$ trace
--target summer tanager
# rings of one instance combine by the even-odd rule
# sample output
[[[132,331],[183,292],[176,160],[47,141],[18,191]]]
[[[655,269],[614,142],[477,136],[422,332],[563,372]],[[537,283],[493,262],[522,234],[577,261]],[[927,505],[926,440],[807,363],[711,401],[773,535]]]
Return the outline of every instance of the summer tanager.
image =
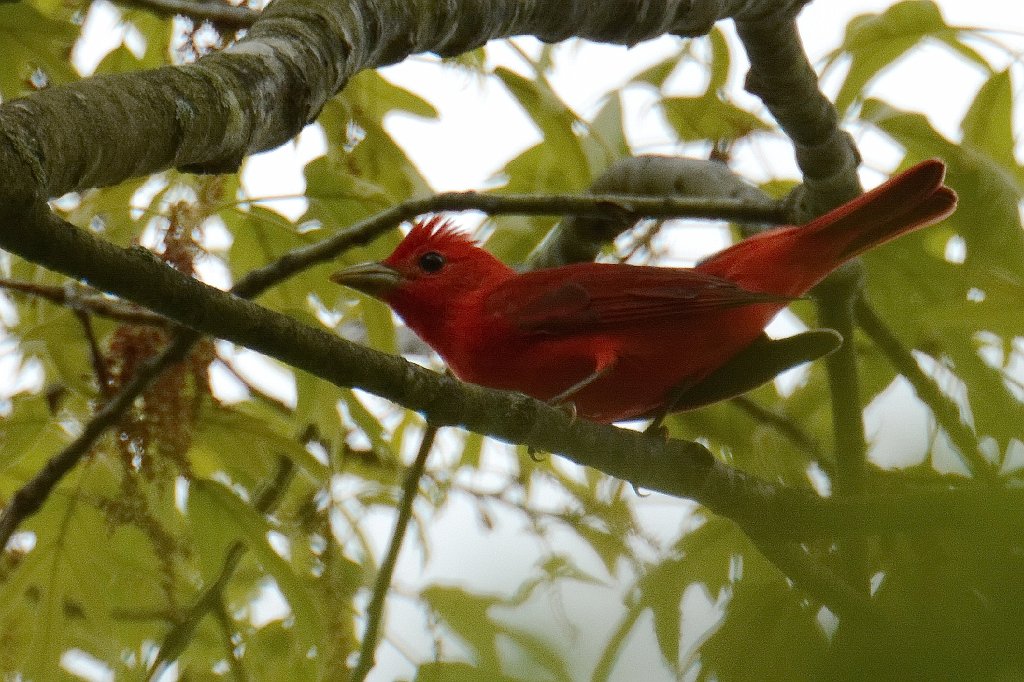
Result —
[[[926,160],[875,189],[802,226],[781,227],[738,242],[690,269],[590,262],[522,273],[512,270],[438,217],[417,224],[384,262],[354,266],[334,274],[332,280],[382,299],[428,344],[440,354],[457,377],[489,387],[519,391],[542,400],[571,403],[580,416],[605,423],[672,411],[679,395],[694,386],[760,338],[767,323],[794,298],[801,296],[844,262],[873,247],[948,216],[956,206],[956,193],[942,184],[945,167],[940,160]]]

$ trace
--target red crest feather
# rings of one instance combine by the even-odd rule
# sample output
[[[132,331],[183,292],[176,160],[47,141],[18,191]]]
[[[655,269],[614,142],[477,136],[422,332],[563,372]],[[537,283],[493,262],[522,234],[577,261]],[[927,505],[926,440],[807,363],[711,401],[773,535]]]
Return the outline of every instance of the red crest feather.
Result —
[[[467,234],[459,231],[452,220],[439,216],[433,216],[429,218],[416,221],[410,231],[387,260],[387,262],[398,262],[410,254],[427,250],[438,250],[445,251],[447,247],[463,247],[468,246],[476,248],[475,244]]]

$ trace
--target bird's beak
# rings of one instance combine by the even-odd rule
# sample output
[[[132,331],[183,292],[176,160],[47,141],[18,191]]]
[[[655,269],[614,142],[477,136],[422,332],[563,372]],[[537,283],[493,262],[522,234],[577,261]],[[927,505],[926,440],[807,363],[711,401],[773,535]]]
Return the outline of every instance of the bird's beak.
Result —
[[[352,288],[377,298],[381,298],[401,284],[405,279],[403,275],[396,270],[383,264],[374,262],[355,265],[336,272],[330,276],[330,280],[338,284]]]

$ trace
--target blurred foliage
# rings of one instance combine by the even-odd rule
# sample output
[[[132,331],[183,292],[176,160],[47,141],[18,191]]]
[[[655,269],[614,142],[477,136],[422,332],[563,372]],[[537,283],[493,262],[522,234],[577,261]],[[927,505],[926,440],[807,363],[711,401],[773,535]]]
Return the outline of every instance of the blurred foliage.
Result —
[[[419,680],[1019,678],[1024,672],[1020,643],[1024,548],[1020,528],[994,527],[867,539],[873,604],[894,623],[893,634],[832,614],[812,588],[780,572],[732,522],[700,512],[684,501],[646,496],[604,475],[448,429],[423,479],[377,656],[385,670]],[[83,672],[74,660],[85,655],[120,679],[139,679],[153,666],[176,661],[179,679],[344,679],[359,645],[363,610],[398,505],[403,467],[417,447],[422,421],[413,413],[268,362],[253,369],[239,350],[208,341],[162,378],[61,484],[0,557],[0,669],[6,679],[44,680]],[[854,19],[821,68],[841,75],[837,106],[850,127],[883,135],[905,152],[904,166],[933,155],[945,159],[962,207],[951,219],[866,256],[869,302],[951,399],[1004,477],[996,485],[1021,484],[1024,248],[1020,219],[1024,172],[1018,161],[1020,60],[981,29],[949,25],[932,2],[911,0]],[[368,71],[328,103],[317,123],[327,141],[326,153],[305,165],[307,209],[294,221],[255,201],[236,176],[194,177],[171,171],[62,199],[57,208],[71,221],[121,245],[141,243],[181,270],[236,280],[250,270],[431,188],[386,124],[392,114],[437,119],[433,103]],[[550,78],[568,46],[518,49],[525,68],[495,67],[484,48],[439,65],[505,90],[541,139],[505,164],[495,177],[496,192],[581,192],[615,160],[637,153],[624,124],[640,92],[681,149],[701,154],[757,153],[759,140],[783,138],[773,123],[734,92],[735,45],[718,29],[610,88],[594,112],[578,113],[559,95]],[[4,361],[10,374],[0,422],[0,500],[9,499],[167,339],[166,330],[92,316],[27,295],[3,293]],[[667,421],[672,436],[699,439],[728,464],[790,487],[826,487],[835,463],[825,371],[817,362],[782,392],[774,386]],[[888,492],[968,485],[963,466],[926,405],[911,397],[893,398],[901,383],[890,361],[866,337],[856,337],[864,402],[898,420],[915,411],[927,414],[921,433],[872,442],[879,465],[915,442],[925,454],[902,472],[873,467],[868,485]],[[68,59],[90,4],[40,1],[0,4],[0,94],[5,100],[78,77]],[[956,140],[942,135],[924,112],[906,111],[870,95],[869,86],[924,41],[936,43],[984,71],[984,84],[969,98]],[[330,285],[323,265],[298,274],[261,296],[261,303],[310,323],[363,334],[368,344],[391,353],[402,347],[402,332],[384,306]],[[126,8],[120,25],[141,35],[143,50],[115,47],[97,67],[104,74],[186,61],[232,37]],[[486,223],[486,246],[511,263],[525,258],[555,222],[552,218],[504,216]],[[632,261],[655,261],[673,234],[658,222],[633,241]],[[38,285],[63,285],[62,277],[6,255],[3,276]],[[340,257],[345,264],[383,257],[401,238],[397,230]],[[840,571],[843,559],[831,541],[805,545],[812,559]],[[800,301],[793,312],[811,326],[815,308]],[[777,178],[765,189],[789,188],[791,180]],[[1008,69],[989,61],[995,53],[1014,64]]]

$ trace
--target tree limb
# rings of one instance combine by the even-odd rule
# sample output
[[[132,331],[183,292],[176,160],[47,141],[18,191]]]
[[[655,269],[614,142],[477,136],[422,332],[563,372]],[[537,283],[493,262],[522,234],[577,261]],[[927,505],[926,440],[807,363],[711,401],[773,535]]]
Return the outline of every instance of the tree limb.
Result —
[[[786,11],[801,4],[796,0],[640,0],[628,4],[615,0],[466,0],[444,3],[428,0],[388,3],[366,0],[323,2],[316,0],[278,0],[269,5],[243,38],[223,51],[204,56],[195,63],[127,74],[103,75],[43,90],[0,105],[0,192],[2,204],[27,207],[33,199],[58,196],[71,191],[105,185],[175,167],[188,172],[219,172],[236,169],[246,156],[276,147],[294,137],[357,72],[394,63],[418,52],[434,52],[444,57],[461,54],[498,38],[529,34],[553,43],[573,36],[628,45],[666,34],[692,36],[705,34],[715,21],[729,17],[757,17],[763,12]]]
[[[838,126],[838,115],[833,105],[819,90],[817,77],[805,54],[794,18],[798,7],[791,6],[791,12],[778,11],[751,18],[737,18],[736,27],[751,64],[746,80],[746,89],[761,99],[794,145],[797,163],[803,175],[803,184],[798,193],[805,212],[801,221],[820,215],[860,194],[862,190],[856,172],[860,157],[852,137]]]
[[[341,386],[362,388],[422,413],[433,425],[458,425],[509,442],[522,443],[547,452],[560,453],[578,463],[595,468],[649,490],[697,500],[715,512],[772,536],[800,538],[862,533],[889,533],[917,526],[959,526],[985,523],[985,517],[998,518],[1001,525],[1010,517],[1024,517],[1024,490],[985,490],[983,499],[973,490],[943,491],[895,496],[858,495],[841,499],[820,499],[809,490],[780,488],[720,463],[700,444],[672,440],[667,442],[628,430],[571,419],[564,411],[520,394],[488,389],[437,374],[401,359],[352,344],[323,329],[315,328],[195,280],[161,262],[144,249],[120,249],[70,225],[47,211],[29,233],[46,245],[45,251],[27,248],[49,267],[92,281],[96,285],[151,308],[192,329],[246,346]]]
[[[757,213],[762,209],[737,202],[720,203],[697,200],[648,199],[618,196],[610,197],[560,196],[553,197],[489,195],[469,192],[444,194],[399,204],[317,243],[292,250],[266,266],[251,271],[231,288],[233,295],[252,299],[273,285],[313,265],[333,258],[351,247],[367,243],[385,230],[421,213],[451,209],[479,209],[494,212],[562,212],[573,208],[591,214],[612,210],[669,211],[670,215],[689,208],[700,214],[712,215],[718,209]],[[158,298],[164,297],[142,271],[133,272],[128,261],[134,256],[165,274],[173,269],[159,263],[148,250],[138,247],[126,251],[71,226],[41,205],[36,207],[34,228],[0,235],[0,246],[72,277],[97,283],[110,280],[108,289],[129,300],[147,290]],[[141,365],[138,374],[91,419],[77,439],[56,455],[29,481],[18,490],[0,516],[0,547],[4,547],[21,522],[38,510],[57,484],[101,436],[164,369],[184,358],[200,335],[186,329],[178,329],[167,348],[159,356]],[[55,290],[20,287],[25,291],[63,301]],[[175,304],[200,309],[205,304],[187,297]],[[54,230],[50,236],[35,232],[48,227]],[[195,280],[183,274],[184,280],[197,284]],[[158,314],[155,319],[168,320]]]

